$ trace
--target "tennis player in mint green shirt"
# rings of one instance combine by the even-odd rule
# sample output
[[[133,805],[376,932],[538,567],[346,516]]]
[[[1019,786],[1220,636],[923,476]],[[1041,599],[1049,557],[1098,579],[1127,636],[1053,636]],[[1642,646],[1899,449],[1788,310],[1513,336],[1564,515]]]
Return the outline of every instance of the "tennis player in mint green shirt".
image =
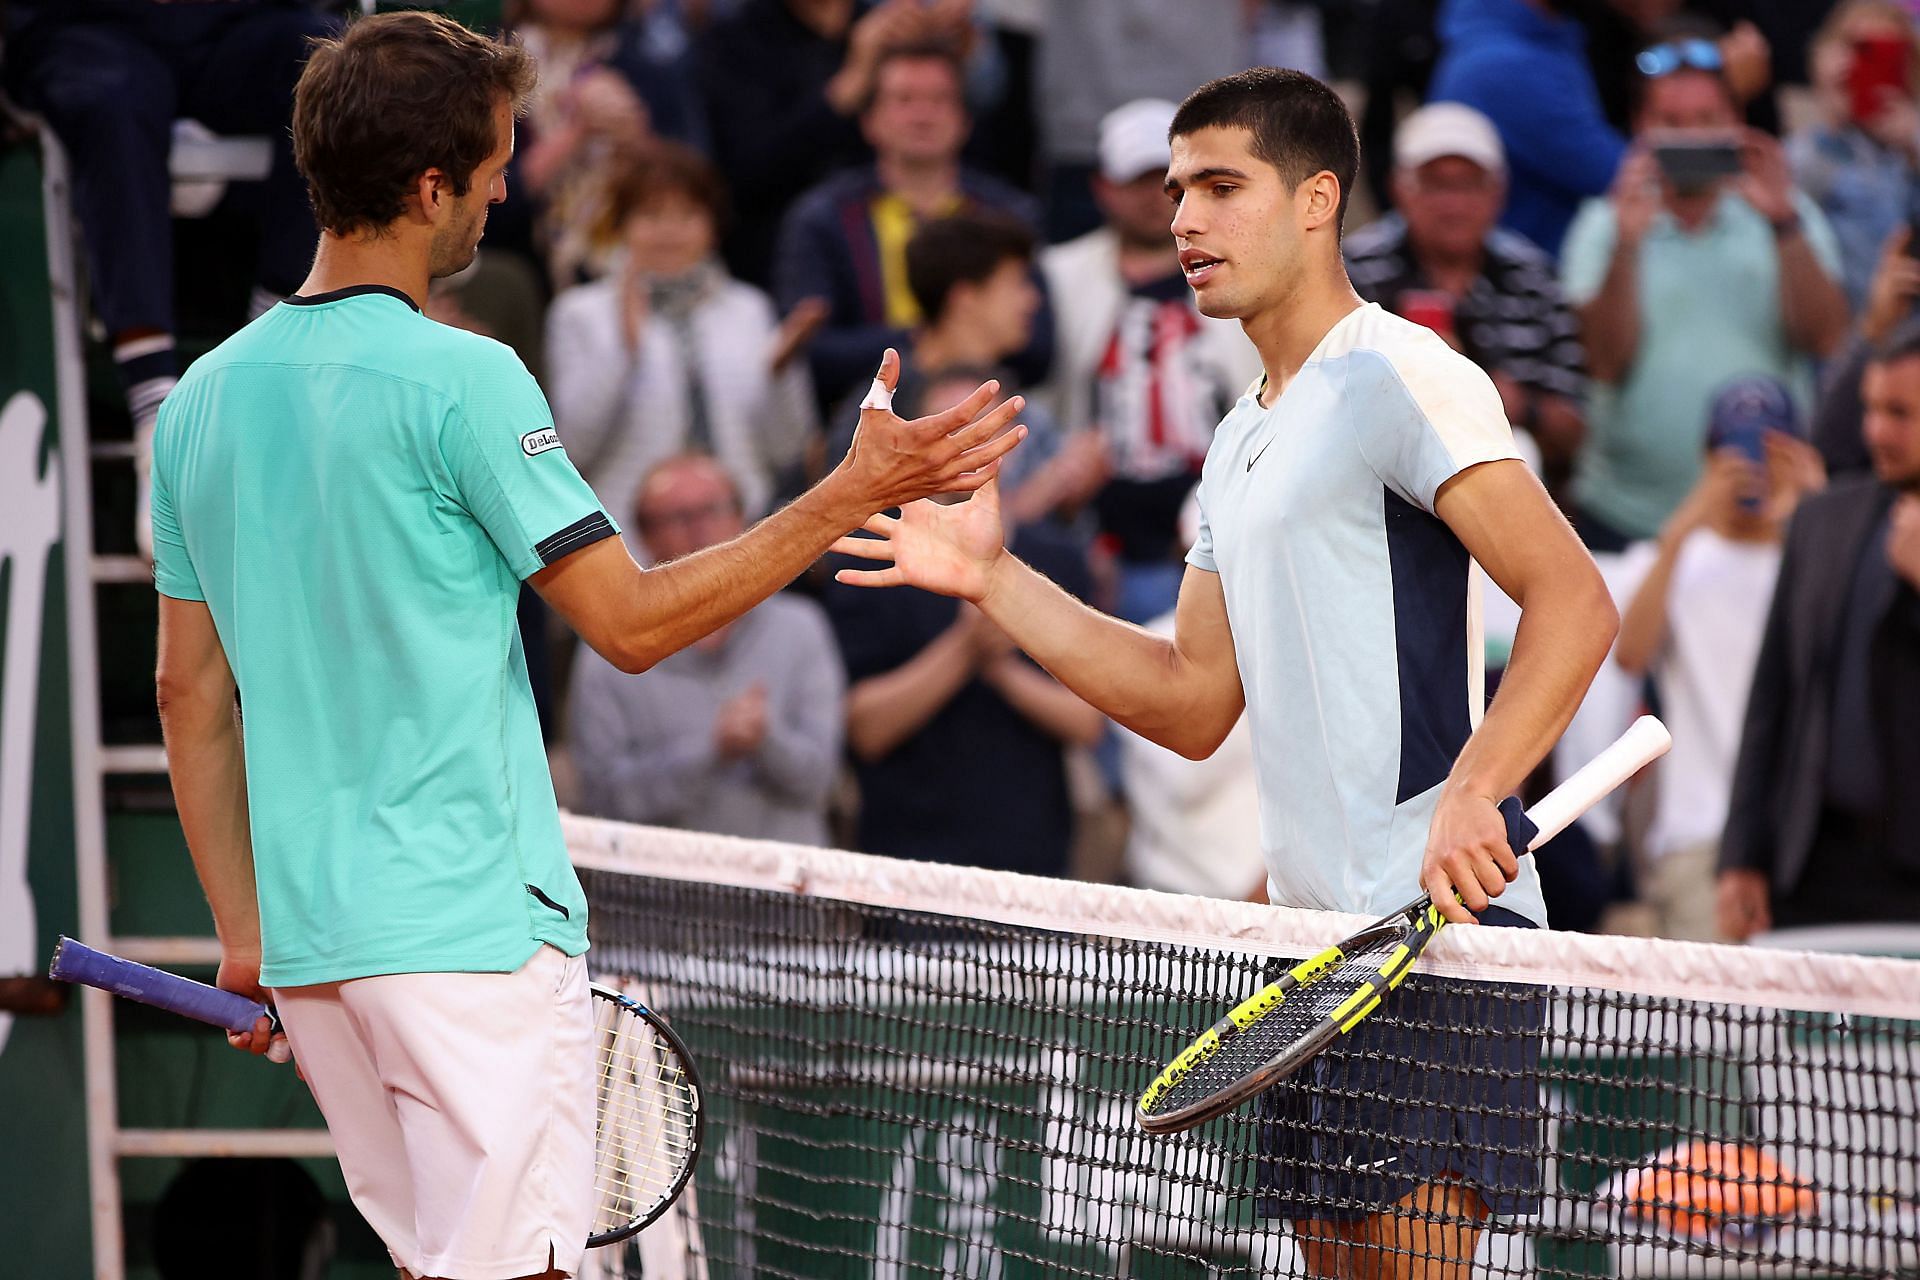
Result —
[[[220,986],[274,1000],[331,1131],[355,1202],[410,1275],[482,1280],[575,1272],[591,1214],[594,1075],[586,979],[587,905],[567,857],[515,620],[526,580],[610,662],[635,672],[748,611],[877,511],[932,494],[979,487],[1021,437],[1017,398],[991,408],[992,383],[949,412],[908,424],[886,407],[899,362],[890,352],[848,457],[815,488],[735,541],[643,571],[568,458],[540,389],[507,347],[423,316],[428,283],[472,262],[490,204],[503,199],[515,119],[534,83],[528,55],[426,12],[369,17],[315,48],[295,95],[294,144],[324,235],[303,289],[194,364],[162,409],[154,455],[155,582],[161,596],[158,693],[179,816],[221,940]],[[266,1020],[233,1042],[258,1054],[269,1047]]]

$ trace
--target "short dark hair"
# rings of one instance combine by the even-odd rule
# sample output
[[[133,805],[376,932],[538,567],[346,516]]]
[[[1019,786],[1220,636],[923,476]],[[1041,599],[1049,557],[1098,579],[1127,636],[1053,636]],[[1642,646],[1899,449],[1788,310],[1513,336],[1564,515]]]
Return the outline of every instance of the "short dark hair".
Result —
[[[655,139],[621,163],[609,180],[607,191],[609,230],[615,232],[634,212],[652,198],[663,193],[683,194],[706,210],[717,232],[725,228],[728,206],[725,184],[715,166],[696,150],[682,143]]]
[[[403,10],[354,20],[338,38],[317,40],[295,89],[292,130],[296,163],[307,182],[318,225],[336,235],[385,227],[403,214],[405,197],[425,170],[438,167],[450,176],[455,196],[466,196],[474,173],[498,145],[493,111],[503,97],[521,115],[536,83],[534,59],[517,44],[477,34],[442,14]]]
[[[1179,106],[1168,132],[1171,139],[1212,127],[1235,127],[1251,132],[1253,154],[1272,165],[1291,189],[1321,171],[1333,173],[1340,186],[1340,198],[1336,220],[1336,236],[1340,233],[1359,166],[1359,138],[1352,116],[1336,92],[1319,80],[1300,71],[1262,66],[1216,79],[1195,90]]]
[[[911,236],[906,249],[907,285],[927,320],[936,320],[945,308],[953,289],[961,283],[981,284],[1007,261],[1031,262],[1036,242],[1032,231],[1017,219],[1002,213],[983,211],[952,215],[925,223]]]
[[[1920,356],[1920,318],[1911,317],[1896,326],[1888,336],[1872,348],[1869,355],[1868,363],[1885,365]]]

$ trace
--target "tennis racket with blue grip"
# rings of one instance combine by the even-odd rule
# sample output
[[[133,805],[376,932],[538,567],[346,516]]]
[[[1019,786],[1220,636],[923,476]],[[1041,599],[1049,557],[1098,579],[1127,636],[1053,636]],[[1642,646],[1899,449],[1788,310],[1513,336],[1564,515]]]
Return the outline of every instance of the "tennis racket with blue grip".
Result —
[[[611,986],[591,984],[598,1066],[594,1219],[587,1244],[595,1248],[629,1238],[661,1215],[678,1197],[693,1173],[704,1132],[703,1094],[687,1046],[656,1012]],[[64,936],[58,940],[49,971],[53,979],[86,985],[235,1032],[251,1031],[261,1016],[270,1018],[275,1037],[268,1055],[276,1063],[290,1060],[290,1046],[271,1007],[241,995],[106,953]]]
[[[235,993],[94,949],[64,935],[57,942],[48,974],[53,979],[95,987],[113,994],[235,1032],[250,1032],[262,1015],[270,1019],[274,1039],[267,1056],[278,1064],[290,1061],[291,1053],[278,1018],[270,1006]]]

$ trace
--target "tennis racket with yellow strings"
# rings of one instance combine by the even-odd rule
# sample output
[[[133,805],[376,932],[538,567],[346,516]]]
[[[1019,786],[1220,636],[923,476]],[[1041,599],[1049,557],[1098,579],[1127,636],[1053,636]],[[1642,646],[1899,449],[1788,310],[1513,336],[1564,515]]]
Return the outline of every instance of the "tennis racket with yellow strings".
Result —
[[[1429,896],[1424,896],[1305,961],[1228,1012],[1163,1068],[1137,1101],[1137,1120],[1147,1132],[1166,1134],[1192,1128],[1235,1107],[1292,1074],[1379,1009],[1447,922]],[[1643,716],[1609,747],[1526,811],[1511,797],[1501,805],[1516,854],[1531,853],[1670,747],[1671,737],[1655,717]]]

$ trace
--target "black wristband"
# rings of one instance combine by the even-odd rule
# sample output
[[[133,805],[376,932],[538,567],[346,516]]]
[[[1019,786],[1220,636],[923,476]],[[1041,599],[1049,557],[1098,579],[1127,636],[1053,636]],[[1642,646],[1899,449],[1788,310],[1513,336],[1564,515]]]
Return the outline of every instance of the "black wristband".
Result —
[[[1783,218],[1770,223],[1775,239],[1785,239],[1801,231],[1803,226],[1802,221],[1798,213],[1791,213]]]

